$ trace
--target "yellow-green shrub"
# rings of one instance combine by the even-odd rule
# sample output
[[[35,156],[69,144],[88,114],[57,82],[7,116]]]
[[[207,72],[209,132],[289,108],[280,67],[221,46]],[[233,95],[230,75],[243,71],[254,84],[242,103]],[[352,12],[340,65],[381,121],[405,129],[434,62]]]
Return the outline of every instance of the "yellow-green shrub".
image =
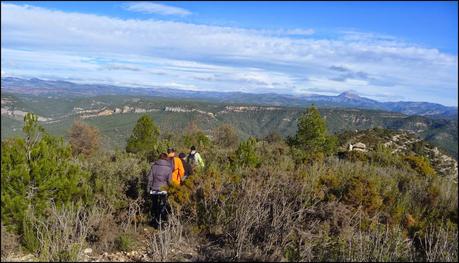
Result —
[[[422,176],[429,177],[434,176],[436,173],[434,169],[432,167],[426,157],[420,156],[415,156],[411,155],[404,158],[404,160],[408,163],[411,168],[411,169],[415,170],[418,174]]]
[[[363,175],[355,175],[344,183],[343,196],[343,200],[344,202],[354,206],[358,206],[362,205],[367,212],[371,214],[375,213],[383,204],[383,199],[379,192],[379,187],[374,179],[374,178],[362,176]]]

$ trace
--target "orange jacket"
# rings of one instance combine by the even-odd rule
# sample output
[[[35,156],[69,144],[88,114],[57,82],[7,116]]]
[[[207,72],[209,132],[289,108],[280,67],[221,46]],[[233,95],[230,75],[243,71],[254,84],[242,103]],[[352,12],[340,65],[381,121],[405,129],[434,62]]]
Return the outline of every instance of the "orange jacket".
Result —
[[[182,162],[179,157],[172,157],[172,168],[173,166],[171,182],[176,185],[180,185],[181,179],[184,176],[185,172]]]

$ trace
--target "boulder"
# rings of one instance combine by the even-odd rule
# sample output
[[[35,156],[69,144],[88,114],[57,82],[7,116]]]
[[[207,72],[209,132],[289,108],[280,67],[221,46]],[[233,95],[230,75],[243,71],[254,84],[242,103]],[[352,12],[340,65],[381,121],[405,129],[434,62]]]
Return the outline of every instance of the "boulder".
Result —
[[[353,145],[354,150],[355,148],[366,149],[366,145],[363,143],[359,142]]]

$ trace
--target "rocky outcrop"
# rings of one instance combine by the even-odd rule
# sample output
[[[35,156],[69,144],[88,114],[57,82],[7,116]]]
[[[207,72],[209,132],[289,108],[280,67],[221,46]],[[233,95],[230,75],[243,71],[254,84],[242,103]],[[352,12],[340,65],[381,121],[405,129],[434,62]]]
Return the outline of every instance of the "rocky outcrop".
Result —
[[[231,112],[239,112],[258,111],[263,111],[265,110],[270,111],[279,110],[282,108],[276,107],[271,107],[253,106],[225,106],[225,110],[218,112],[218,114],[223,114]]]
[[[94,113],[99,111],[102,109],[86,109],[78,107],[75,107],[73,110],[73,112],[77,114],[81,114]],[[106,108],[101,108],[104,109]]]
[[[124,113],[131,112],[132,112],[136,109],[134,107],[124,106],[122,112]]]
[[[17,110],[11,109],[8,107],[2,107],[1,110],[1,115],[6,115],[18,120],[23,120],[24,116],[28,113],[26,112],[21,110]],[[38,115],[38,121],[42,122],[46,122],[54,120],[51,118],[40,116]]]
[[[456,160],[441,151],[436,147],[422,140],[416,136],[416,133],[408,131],[397,132],[393,131],[384,133],[379,133],[372,130],[362,131],[356,132],[347,139],[346,142],[347,151],[355,151],[368,152],[375,151],[378,145],[382,145],[390,150],[392,154],[409,155],[422,155],[427,157],[432,166],[437,172],[439,175],[452,178],[453,181],[457,183],[458,177],[458,165]],[[343,144],[342,149],[345,148]]]
[[[169,112],[197,112],[201,114],[207,115],[213,118],[215,118],[215,117],[214,113],[210,112],[203,111],[198,109],[188,109],[180,107],[166,107],[165,106],[164,111]]]
[[[421,145],[422,149],[418,149],[421,151],[427,156],[430,162],[439,175],[444,176],[451,177],[457,184],[458,174],[458,166],[457,161],[453,158],[441,152],[438,148],[426,143],[420,139],[413,136],[413,133],[408,133],[406,132],[401,134],[395,135],[387,142],[383,144],[391,149],[392,149],[392,153],[407,154],[413,154],[413,148],[416,148],[415,144]]]
[[[188,108],[173,106],[165,106],[162,110],[165,112],[172,112],[183,113],[196,112],[214,118],[219,114],[223,114],[233,112],[238,112],[261,111],[270,111],[279,110],[282,108],[276,107],[248,106],[225,106],[224,110],[217,113],[210,112],[198,109],[192,108]],[[76,114],[85,114],[80,117],[83,118],[89,118],[101,116],[105,116],[113,114],[130,113],[144,113],[149,112],[160,111],[160,109],[148,109],[133,107],[126,105],[118,109],[118,107],[112,109],[110,114],[105,107],[100,109],[90,109],[86,110],[81,108],[74,108],[73,112]],[[291,119],[286,119],[286,121],[291,121]]]
[[[103,116],[107,116],[115,114],[128,113],[143,113],[150,112],[159,111],[159,109],[147,109],[131,107],[126,105],[127,106],[125,106],[121,108],[116,108],[112,109],[105,107],[97,109],[93,109],[85,110],[81,108],[74,108],[73,111],[76,114],[80,114],[82,119],[98,117]]]
[[[95,117],[102,116],[108,116],[113,114],[113,110],[108,109],[104,107],[104,108],[97,110],[90,110],[91,113],[96,112],[93,114],[86,114],[79,116],[83,119]],[[87,111],[89,110],[85,111],[83,112],[89,112]]]
[[[192,110],[184,108],[178,107],[167,107],[167,105],[164,109],[164,111],[169,112],[192,112]]]
[[[360,142],[359,142],[355,144],[349,144],[348,150],[351,151],[356,151],[367,152],[366,145]]]

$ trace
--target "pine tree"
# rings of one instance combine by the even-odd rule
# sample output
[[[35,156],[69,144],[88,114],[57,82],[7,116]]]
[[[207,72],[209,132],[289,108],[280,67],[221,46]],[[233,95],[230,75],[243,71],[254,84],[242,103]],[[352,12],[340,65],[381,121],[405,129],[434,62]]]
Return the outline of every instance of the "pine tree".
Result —
[[[25,139],[17,138],[2,141],[1,162],[1,184],[2,188],[1,195],[1,217],[3,222],[23,235],[25,215],[31,211],[38,217],[44,217],[52,202],[60,207],[73,203],[86,203],[90,201],[91,193],[88,184],[89,174],[81,169],[77,164],[72,161],[71,148],[68,144],[64,143],[63,138],[54,137],[46,133],[38,123],[36,115],[29,113],[24,118],[24,125]]]
[[[142,153],[148,155],[157,152],[158,146],[159,130],[152,119],[148,115],[144,115],[139,118],[136,124],[131,135],[127,141],[126,152],[133,153]]]
[[[306,159],[313,157],[332,154],[336,149],[337,140],[336,137],[328,134],[325,120],[321,116],[318,110],[314,105],[305,111],[298,121],[298,130],[294,138],[290,140],[290,144],[295,148],[294,150],[295,154],[300,154]]]

